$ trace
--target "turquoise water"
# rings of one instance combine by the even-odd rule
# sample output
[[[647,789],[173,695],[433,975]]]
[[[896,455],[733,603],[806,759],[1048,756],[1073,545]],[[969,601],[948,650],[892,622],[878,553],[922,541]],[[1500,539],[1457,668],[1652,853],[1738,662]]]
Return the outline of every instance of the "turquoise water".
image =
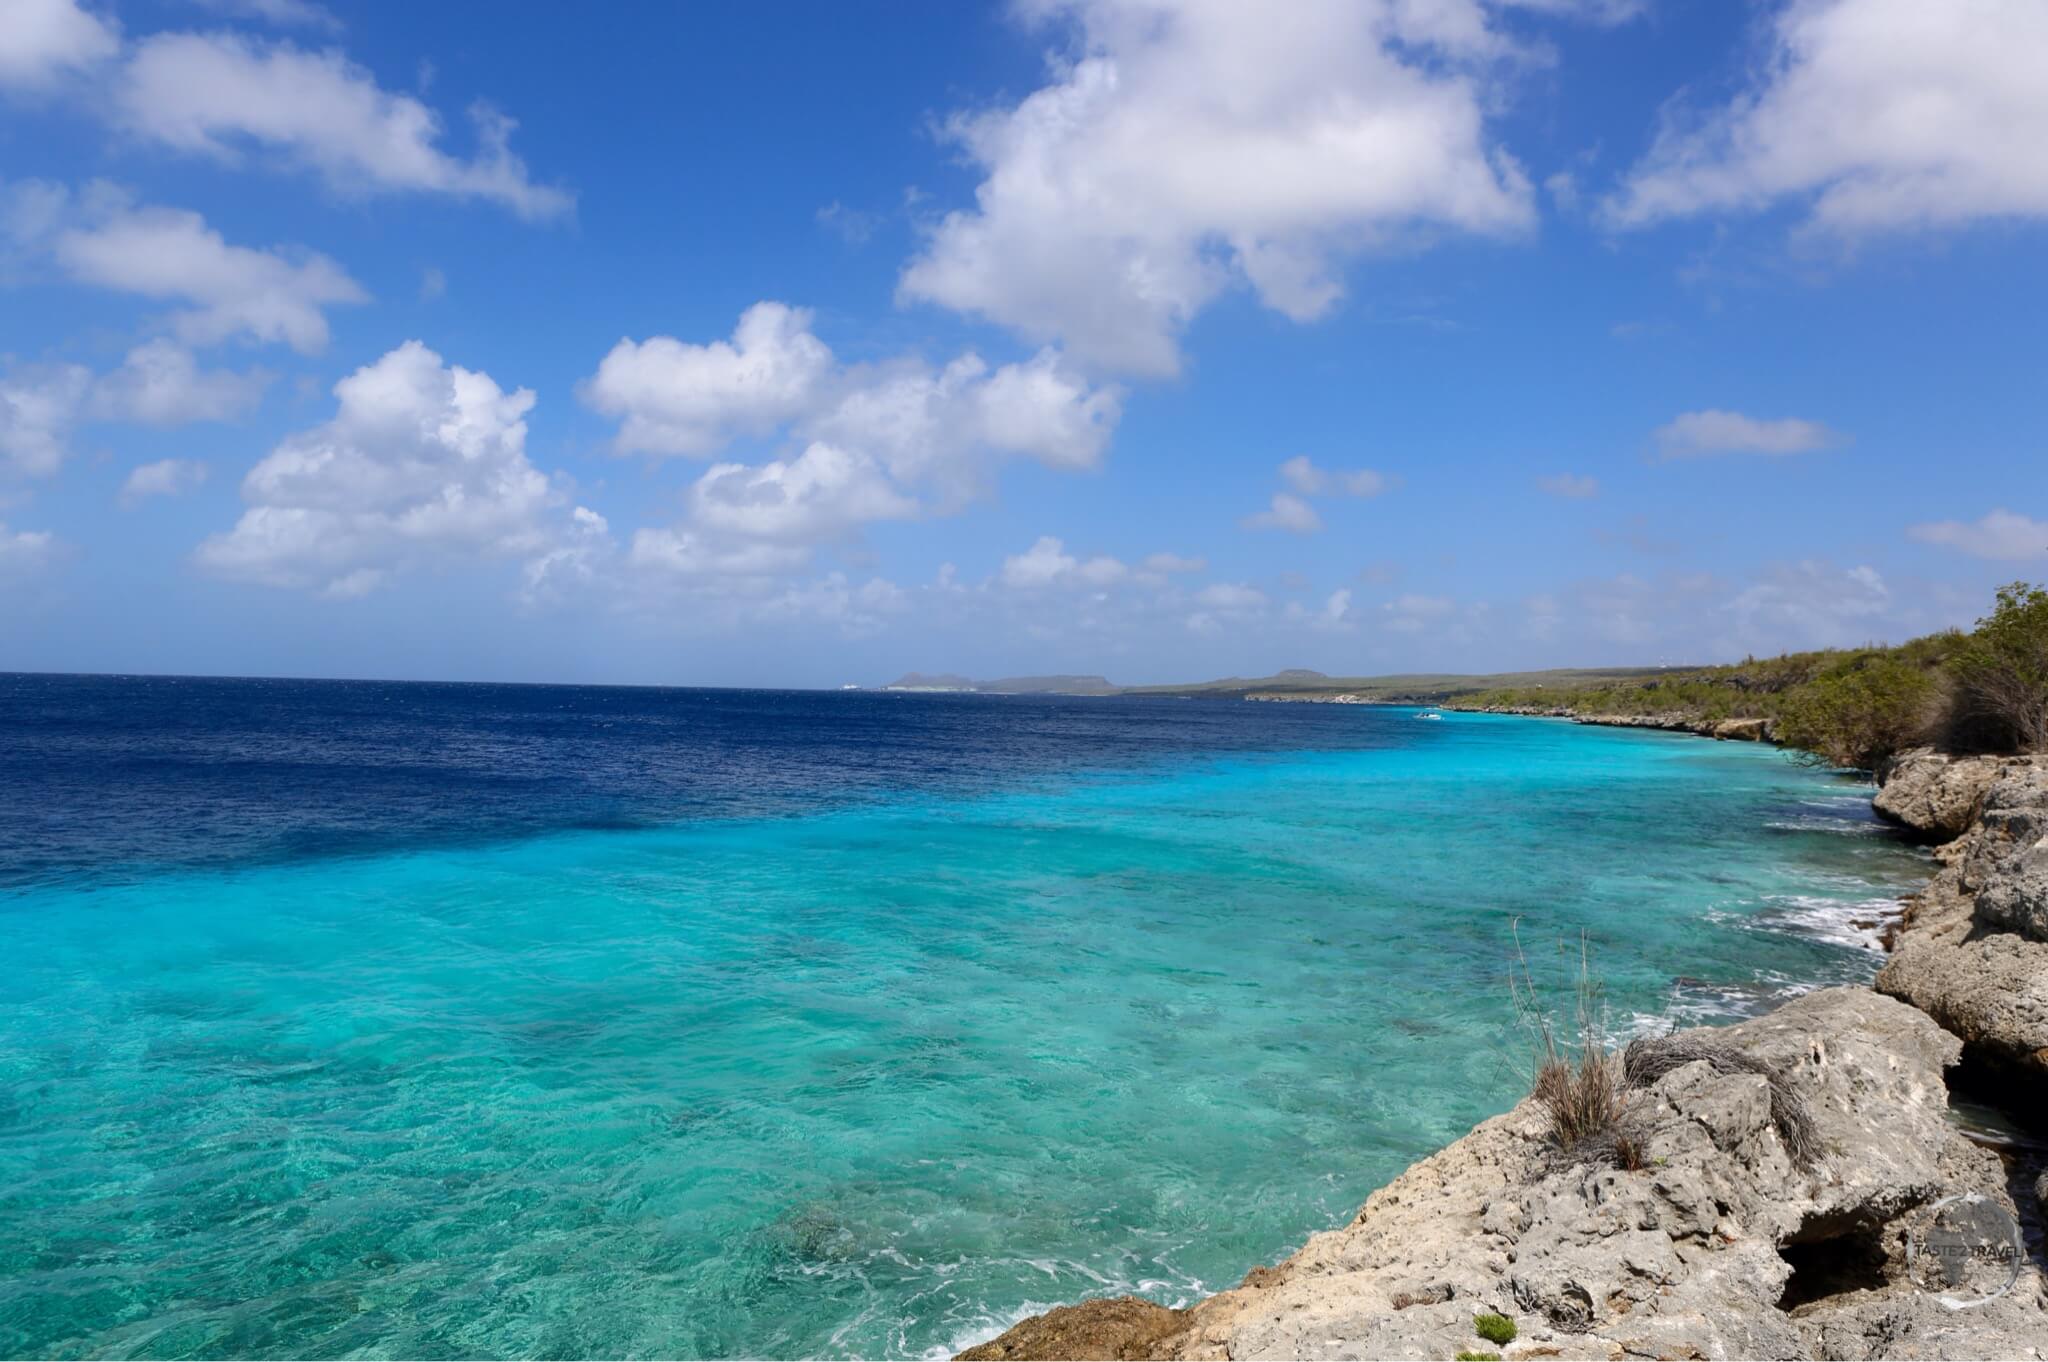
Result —
[[[1350,1214],[1376,1185],[1518,1097],[1526,1066],[1505,987],[1513,920],[1539,977],[1564,984],[1583,933],[1620,1029],[1736,1014],[1813,985],[1870,977],[1876,908],[1924,873],[1868,816],[1868,790],[1754,746],[1479,715],[1420,725],[1405,711],[1238,705],[1203,721],[1230,725],[1245,710],[1324,709],[1256,750],[1132,752],[1073,770],[1049,761],[990,780],[688,821],[152,866],[145,872],[34,875],[0,900],[0,1353],[69,1356],[913,1356],[961,1347],[1044,1305],[1129,1289],[1174,1303],[1223,1286]]]

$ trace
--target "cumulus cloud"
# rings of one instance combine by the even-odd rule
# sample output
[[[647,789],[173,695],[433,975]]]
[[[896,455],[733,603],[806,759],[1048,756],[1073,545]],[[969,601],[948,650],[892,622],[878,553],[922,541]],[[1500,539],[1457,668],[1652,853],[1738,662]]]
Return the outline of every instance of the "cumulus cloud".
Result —
[[[232,419],[252,407],[269,381],[267,373],[201,369],[190,352],[172,341],[160,339],[132,349],[121,367],[97,377],[85,366],[73,364],[34,365],[0,371],[0,468],[19,476],[40,477],[54,473],[67,456],[74,427],[87,422],[129,422],[159,427]]]
[[[120,367],[96,381],[90,405],[96,418],[163,427],[232,420],[257,405],[271,377],[260,369],[243,372],[202,369],[190,349],[162,337],[131,349]]]
[[[749,308],[741,317],[731,339],[695,344],[660,335],[641,343],[621,338],[580,391],[584,401],[597,411],[622,422],[614,443],[619,452],[701,457],[713,454],[738,435],[764,435],[811,409],[834,362],[829,349],[810,332],[811,312],[766,300]]]
[[[131,509],[152,498],[178,496],[203,484],[210,472],[204,463],[186,459],[168,458],[141,465],[131,471],[120,490],[120,501],[123,507]]]
[[[1113,557],[1097,556],[1083,560],[1067,552],[1061,539],[1043,535],[1024,553],[1010,556],[1005,559],[998,578],[1004,586],[1026,590],[1053,587],[1104,587],[1120,581],[1129,574],[1128,566]]]
[[[1917,541],[1954,549],[1978,558],[1997,561],[2015,561],[2048,556],[2048,522],[1999,508],[1971,523],[1952,520],[1915,524],[1908,528],[1908,536]]]
[[[39,477],[54,473],[67,455],[69,435],[93,383],[90,371],[79,365],[36,366],[0,374],[0,467],[18,476]]]
[[[488,375],[448,364],[418,341],[409,341],[336,384],[337,415],[318,427],[289,436],[251,470],[241,485],[247,508],[232,529],[204,540],[196,554],[201,565],[224,576],[283,587],[314,588],[337,598],[365,594],[412,567],[440,560],[496,556],[541,557],[561,547],[564,537],[589,528],[589,519],[562,517],[562,499],[525,455],[526,417],[536,399],[528,389],[506,393]]]
[[[83,71],[115,55],[119,48],[118,28],[73,0],[8,0],[4,23],[0,23],[0,89],[13,88],[35,90],[48,88],[66,76]]]
[[[665,336],[619,342],[579,390],[584,403],[620,422],[614,448],[623,453],[712,457],[744,438],[788,440],[797,451],[758,465],[720,461],[693,484],[682,523],[636,536],[632,562],[674,579],[732,575],[742,589],[758,590],[760,579],[805,567],[811,547],[851,539],[863,524],[953,510],[985,491],[1002,460],[1025,457],[1061,469],[1088,468],[1098,462],[1120,415],[1121,393],[1085,382],[1050,349],[1022,362],[994,367],[970,351],[938,369],[913,356],[867,365],[843,366],[811,331],[811,314],[773,301],[747,309],[730,339],[696,344]]]
[[[1666,460],[1732,453],[1785,456],[1825,449],[1845,442],[1841,436],[1818,422],[1794,418],[1760,419],[1729,411],[1714,409],[1684,413],[1652,433],[1661,456]]]
[[[1178,370],[1178,334],[1227,287],[1247,285],[1265,305],[1298,322],[1323,316],[1341,295],[1344,260],[1424,227],[1499,235],[1523,231],[1534,221],[1527,178],[1485,135],[1485,72],[1509,50],[1478,0],[1447,0],[1423,7],[1401,0],[1308,0],[1288,6],[1286,23],[1237,0],[1039,0],[1024,7],[1028,18],[1072,24],[1078,52],[1052,60],[1048,84],[1014,106],[954,115],[943,131],[983,172],[974,207],[944,215],[901,277],[900,296],[983,317],[1042,342],[1057,341],[1091,365],[1157,376]]]
[[[1551,476],[1544,476],[1537,479],[1539,489],[1549,495],[1569,499],[1589,499],[1598,495],[1600,485],[1595,477],[1564,473]]]
[[[1147,572],[1163,575],[1203,572],[1207,566],[1206,559],[1167,552],[1159,552],[1148,555],[1141,564]]]
[[[868,522],[910,518],[919,511],[916,502],[898,492],[878,465],[867,456],[822,443],[813,443],[794,459],[772,461],[758,467],[723,463],[708,470],[690,490],[691,519],[703,529],[743,538],[812,543],[834,538]]]
[[[573,209],[573,197],[561,189],[536,183],[509,144],[514,121],[485,104],[470,108],[477,148],[466,158],[443,149],[441,118],[417,98],[381,88],[372,74],[335,51],[307,51],[286,42],[264,43],[231,33],[159,33],[139,43],[115,80],[113,103],[123,127],[138,140],[231,161],[252,150],[314,172],[339,193],[421,192],[493,201],[530,220],[560,217]]]
[[[322,351],[329,337],[325,306],[366,302],[369,295],[332,260],[317,253],[282,249],[264,250],[229,244],[196,213],[160,207],[138,207],[118,202],[90,215],[91,221],[58,231],[51,246],[57,260],[72,277],[85,283],[155,299],[187,302],[193,306],[172,316],[173,329],[188,344],[214,344],[239,335],[261,341],[285,343],[304,354]]]
[[[1290,493],[1281,492],[1273,494],[1268,509],[1246,517],[1242,523],[1247,528],[1255,530],[1274,530],[1307,535],[1320,530],[1323,522],[1318,514],[1308,502]]]
[[[1700,120],[1668,127],[1606,210],[1611,221],[1624,228],[1702,212],[1758,209],[1785,198],[1809,205],[1811,225],[1838,234],[1962,224],[1979,219],[2048,217],[2048,100],[2048,8],[2033,0],[1791,0],[1768,21],[1768,51],[1748,89]]]
[[[743,313],[731,339],[697,344],[662,335],[643,341],[621,340],[579,390],[586,405],[621,422],[614,444],[618,452],[709,457],[742,436],[764,437],[785,431],[864,454],[904,483],[934,482],[960,500],[982,489],[989,461],[1015,455],[1062,468],[1087,468],[1098,462],[1120,415],[1122,394],[1112,387],[1094,387],[1069,370],[1056,350],[995,368],[970,351],[938,369],[910,357],[875,365],[842,366],[811,330],[811,313],[776,302],[761,302]]]
[[[1295,456],[1281,465],[1280,470],[1283,479],[1297,492],[1305,496],[1344,495],[1367,498],[1377,496],[1388,489],[1389,484],[1384,475],[1372,470],[1326,470],[1317,466],[1307,456]]]

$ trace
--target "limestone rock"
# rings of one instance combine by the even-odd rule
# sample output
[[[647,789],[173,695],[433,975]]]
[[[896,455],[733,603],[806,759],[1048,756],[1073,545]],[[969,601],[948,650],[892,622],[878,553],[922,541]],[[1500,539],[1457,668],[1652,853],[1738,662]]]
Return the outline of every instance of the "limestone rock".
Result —
[[[1528,1101],[1411,1168],[1372,1196],[1351,1225],[1315,1236],[1287,1262],[1188,1309],[1174,1333],[1141,1336],[1159,1317],[1146,1316],[1104,1356],[1173,1358],[1354,1357],[1439,1359],[1487,1347],[1472,1333],[1475,1314],[1498,1311],[1519,1325],[1506,1358],[1986,1356],[2041,1358],[2048,1347],[2048,1295],[2032,1265],[2007,1295],[1967,1312],[1927,1307],[1905,1274],[1902,1217],[1945,1196],[1974,1191],[2013,1211],[2001,1164],[1949,1125],[1943,1072],[1961,1046],[1921,1013],[1864,988],[1811,993],[1764,1017],[1696,1035],[1767,1063],[1808,1107],[1825,1153],[1809,1168],[1787,1155],[1764,1075],[1697,1061],[1672,1070],[1632,1096],[1642,1167],[1632,1170],[1564,1159],[1547,1141],[1544,1113]],[[1018,1358],[1075,1354],[1032,1350],[1022,1324],[974,1356]]]
[[[1129,1295],[1063,1307],[1027,1319],[992,1341],[960,1353],[961,1362],[1004,1362],[1008,1359],[1043,1358],[1112,1361],[1150,1357],[1153,1347],[1184,1329],[1186,1311],[1173,1310]]]
[[[1887,761],[1878,773],[1881,788],[1872,805],[1880,815],[1934,840],[1946,841],[1964,833],[1973,823],[1989,788],[2001,772],[2002,760],[1995,757],[1955,758],[1924,747],[1903,752]]]
[[[1973,1057],[2033,1080],[2048,1080],[2048,762],[2029,759],[2007,762],[1983,796],[1980,819],[1965,837],[1943,850],[1944,867],[1911,905],[1893,943],[1893,954],[1876,979],[1877,989],[1921,1008],[1964,1042]]]

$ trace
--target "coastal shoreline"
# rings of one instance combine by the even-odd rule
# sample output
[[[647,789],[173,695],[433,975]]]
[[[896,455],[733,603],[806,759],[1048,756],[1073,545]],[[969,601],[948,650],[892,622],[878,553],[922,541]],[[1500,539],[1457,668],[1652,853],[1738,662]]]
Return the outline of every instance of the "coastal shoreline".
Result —
[[[1672,1148],[1644,1171],[1561,1163],[1547,1141],[1543,1109],[1527,1098],[1377,1190],[1348,1225],[1318,1234],[1279,1265],[1254,1268],[1241,1284],[1177,1310],[1131,1297],[1083,1302],[1024,1319],[962,1359],[1450,1356],[1489,1346],[1471,1333],[1475,1314],[1503,1313],[1519,1323],[1499,1357],[2048,1356],[2048,1284],[2040,1245],[2048,1172],[1974,1144],[1952,1116],[1950,1075],[1987,1075],[2048,1091],[2048,759],[1953,758],[1921,749],[1886,764],[1873,805],[1882,818],[1937,848],[1937,870],[1886,935],[1889,958],[1872,985],[1817,990],[1750,1020],[1684,1033],[1758,1058],[1810,1087],[1829,1116],[1830,1160],[1813,1171],[1790,1166],[1756,1090],[1725,1074],[1697,1072],[1673,1089],[1673,1074],[1631,1099],[1654,1110],[1650,1128]],[[1914,1218],[1943,1197],[1974,1198],[2029,1226],[2035,1243],[2008,1290],[1978,1310],[1950,1310],[1907,1278]],[[1742,741],[1773,741],[1764,720],[1705,722],[1682,716],[1486,710]],[[1712,1187],[1722,1219],[1697,1215],[1695,1180]],[[2024,1108],[2027,1098],[2006,1087],[2007,1106]]]

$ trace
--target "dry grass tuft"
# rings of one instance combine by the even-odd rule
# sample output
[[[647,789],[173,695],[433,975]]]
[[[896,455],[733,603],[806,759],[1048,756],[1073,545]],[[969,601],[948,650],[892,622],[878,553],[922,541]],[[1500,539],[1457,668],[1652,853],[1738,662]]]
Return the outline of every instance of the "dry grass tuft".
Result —
[[[1631,1095],[1689,1063],[1706,1062],[1719,1074],[1753,1073],[1766,1079],[1773,1123],[1793,1163],[1803,1169],[1815,1168],[1824,1153],[1814,1119],[1798,1088],[1786,1072],[1707,1036],[1687,1033],[1632,1041],[1617,1053],[1606,1044],[1605,1011],[1582,937],[1573,1011],[1568,1030],[1558,1025],[1540,1004],[1529,966],[1515,934],[1515,962],[1520,975],[1511,971],[1510,984],[1519,1020],[1535,1039],[1536,1063],[1531,1093],[1548,1118],[1551,1143],[1566,1160],[1596,1162],[1635,1171],[1647,1165],[1643,1126],[1632,1106]]]
[[[1648,1087],[1675,1070],[1693,1062],[1706,1062],[1721,1074],[1743,1073],[1760,1075],[1767,1081],[1772,1120],[1792,1162],[1803,1170],[1815,1167],[1824,1152],[1814,1119],[1804,1099],[1787,1074],[1773,1066],[1702,1035],[1682,1034],[1632,1041],[1619,1056],[1625,1084],[1631,1088]]]
[[[1551,1143],[1567,1157],[1626,1165],[1631,1157],[1639,1159],[1636,1140],[1630,1127],[1625,1074],[1618,1055],[1610,1053],[1604,1036],[1604,1009],[1598,984],[1592,976],[1586,945],[1582,937],[1574,1006],[1569,1031],[1563,1031],[1539,1001],[1533,978],[1515,933],[1515,953],[1521,976],[1509,975],[1519,1021],[1534,1037],[1537,1059],[1531,1094],[1549,1117]]]

